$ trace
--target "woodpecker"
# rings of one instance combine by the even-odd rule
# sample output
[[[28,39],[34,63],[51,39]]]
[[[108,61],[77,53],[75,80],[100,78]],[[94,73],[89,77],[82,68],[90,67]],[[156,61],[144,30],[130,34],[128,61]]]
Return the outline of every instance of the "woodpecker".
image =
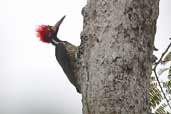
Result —
[[[55,55],[58,62],[62,68],[64,72],[68,78],[70,82],[74,85],[78,93],[81,93],[81,90],[79,84],[77,82],[77,78],[76,71],[77,73],[76,62],[77,61],[76,59],[77,51],[78,47],[66,41],[63,41],[58,38],[57,35],[59,28],[65,17],[64,15],[54,26],[46,25],[40,25],[36,30],[38,39],[39,37],[41,41],[45,43],[50,43],[55,46]]]

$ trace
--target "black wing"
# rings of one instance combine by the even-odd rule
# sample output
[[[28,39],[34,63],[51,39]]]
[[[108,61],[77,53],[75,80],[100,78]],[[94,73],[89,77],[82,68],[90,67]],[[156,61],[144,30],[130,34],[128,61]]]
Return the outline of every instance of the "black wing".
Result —
[[[71,66],[72,68],[71,63],[71,61],[68,55],[65,47],[64,44],[60,43],[56,46],[55,53],[55,55],[57,60],[61,66],[63,70],[67,76],[68,78],[71,82],[71,83],[75,85],[75,81],[73,72]]]

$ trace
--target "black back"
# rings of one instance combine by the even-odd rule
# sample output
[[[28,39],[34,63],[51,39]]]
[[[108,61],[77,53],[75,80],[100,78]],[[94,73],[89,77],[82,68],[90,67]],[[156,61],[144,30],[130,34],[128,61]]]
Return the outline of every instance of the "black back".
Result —
[[[70,61],[69,57],[68,57],[66,49],[63,43],[58,43],[60,44],[56,45],[55,51],[55,55],[57,60],[61,66],[63,70],[67,76],[69,80],[70,80],[72,84],[75,84],[75,81],[72,69],[71,66],[72,68]]]

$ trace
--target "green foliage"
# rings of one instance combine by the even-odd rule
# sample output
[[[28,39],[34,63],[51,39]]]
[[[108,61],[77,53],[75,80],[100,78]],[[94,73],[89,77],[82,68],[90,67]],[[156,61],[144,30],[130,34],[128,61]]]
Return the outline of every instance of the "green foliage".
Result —
[[[154,64],[153,69],[154,76],[151,76],[150,85],[150,94],[149,92],[150,98],[150,104],[152,112],[154,112],[154,114],[171,114],[171,81],[171,64],[169,64],[171,60],[171,52],[168,52],[169,48],[171,47],[171,43],[170,43],[166,50],[163,53],[158,61]],[[158,68],[157,70],[157,67],[160,63],[160,67],[163,67],[164,65],[164,68]],[[162,78],[162,83],[161,81]],[[160,75],[160,79],[159,77]],[[169,99],[170,97],[170,101]]]
[[[149,92],[150,96],[150,105],[153,109],[154,108],[158,105],[159,105],[162,100],[162,96],[160,91],[157,87],[157,83],[151,82],[150,87],[150,94]]]
[[[154,76],[151,77],[150,88],[150,93],[149,91],[150,99],[150,105],[152,110],[155,110],[154,114],[170,114],[169,112],[165,111],[165,109],[168,105],[165,103],[162,102],[166,102],[162,95],[161,91],[158,86],[158,84]],[[171,95],[171,80],[165,80],[167,81],[163,82],[163,86],[161,87],[165,88],[167,95],[167,96]]]
[[[166,92],[169,94],[171,94],[171,80],[169,80],[163,83],[163,87],[166,88]]]
[[[167,53],[167,54],[164,58],[161,63],[164,64],[170,61],[171,61],[171,52]]]
[[[164,109],[168,106],[164,103],[156,109],[155,114],[169,114],[169,112],[166,112]]]

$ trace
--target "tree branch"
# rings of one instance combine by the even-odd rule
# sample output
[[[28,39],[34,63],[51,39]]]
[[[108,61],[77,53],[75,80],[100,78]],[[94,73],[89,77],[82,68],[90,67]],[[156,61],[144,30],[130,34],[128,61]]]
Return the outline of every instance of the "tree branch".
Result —
[[[163,95],[170,109],[171,109],[171,105],[169,104],[169,100],[167,99],[166,94],[165,94],[160,82],[157,74],[156,71],[157,66],[160,64],[163,58],[168,51],[171,46],[171,42],[166,49],[162,54],[160,58],[155,64],[153,70],[154,73],[160,88]]]

